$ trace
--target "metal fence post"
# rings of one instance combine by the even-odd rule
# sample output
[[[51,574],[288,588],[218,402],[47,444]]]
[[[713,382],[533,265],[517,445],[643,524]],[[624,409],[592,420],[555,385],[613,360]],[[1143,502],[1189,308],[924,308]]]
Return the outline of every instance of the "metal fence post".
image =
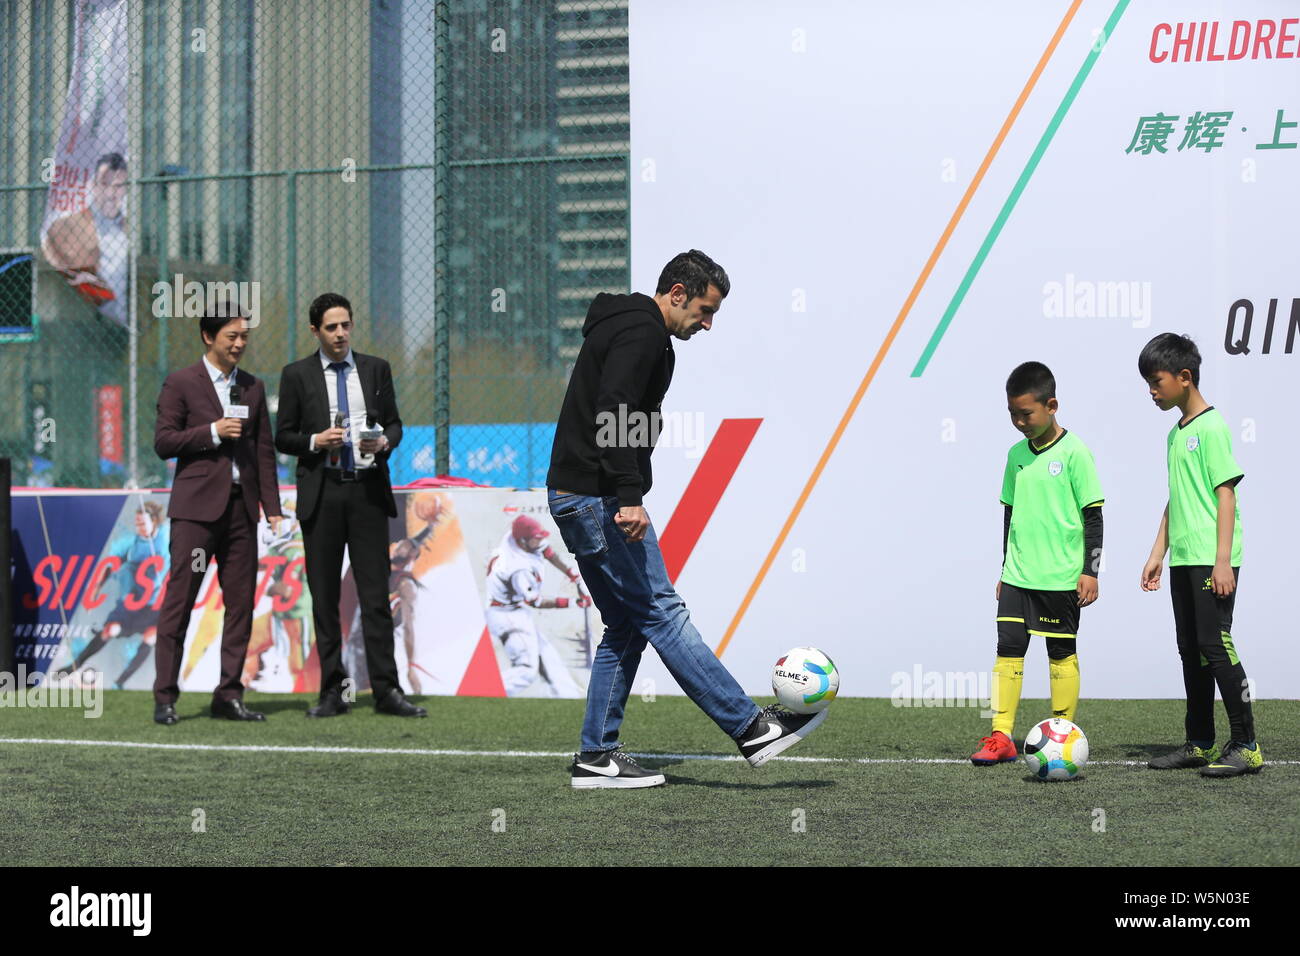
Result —
[[[4,456],[0,461],[0,565],[5,571],[0,577],[0,672],[15,674],[15,647],[13,637],[13,596],[11,562],[12,513],[11,508],[11,460]],[[24,688],[19,685],[17,692],[22,693]]]
[[[297,171],[291,171],[287,173],[286,194],[286,283],[287,319],[285,365],[293,362],[295,358],[296,331],[298,319],[297,304]]]
[[[450,474],[450,400],[449,323],[447,268],[449,255],[448,204],[449,183],[450,124],[447,116],[450,106],[448,59],[450,55],[448,3],[441,0],[435,6],[434,70],[434,339],[434,387],[435,467],[438,474]]]
[[[158,230],[157,273],[157,282],[168,283],[167,267],[169,243],[169,191],[167,183],[163,182],[158,185],[160,194]],[[158,333],[158,350],[157,361],[160,380],[165,378],[169,371],[168,366],[169,362],[168,351],[169,342],[167,332],[169,322],[177,318],[169,307],[159,326]],[[175,295],[167,297],[169,305],[175,300]],[[165,170],[161,175],[167,175]]]

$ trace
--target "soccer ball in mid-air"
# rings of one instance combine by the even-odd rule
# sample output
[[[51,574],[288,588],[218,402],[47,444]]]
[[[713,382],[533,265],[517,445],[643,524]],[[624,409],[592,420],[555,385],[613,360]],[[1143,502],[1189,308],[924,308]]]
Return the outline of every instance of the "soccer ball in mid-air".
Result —
[[[1054,717],[1040,722],[1032,727],[1024,742],[1023,758],[1030,771],[1036,778],[1044,780],[1073,780],[1086,766],[1089,753],[1089,745],[1086,737],[1078,726],[1063,718]]]
[[[840,673],[830,658],[817,648],[799,647],[790,650],[775,663],[772,674],[773,691],[781,705],[796,713],[805,714],[815,713],[827,707],[837,694],[840,682]]]

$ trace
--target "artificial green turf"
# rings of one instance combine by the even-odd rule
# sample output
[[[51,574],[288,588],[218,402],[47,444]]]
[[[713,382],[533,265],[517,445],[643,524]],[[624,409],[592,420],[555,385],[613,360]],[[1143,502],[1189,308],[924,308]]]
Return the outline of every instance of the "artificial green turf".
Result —
[[[1049,785],[1030,779],[1022,765],[809,763],[777,760],[756,771],[741,762],[646,758],[668,775],[668,786],[634,791],[574,791],[568,786],[567,758],[155,750],[0,742],[0,830],[8,835],[3,862],[12,865],[103,865],[756,864],[1202,866],[1300,863],[1300,765],[1274,764],[1255,777],[1213,782],[1195,774],[1092,764],[1077,781]],[[99,720],[65,709],[0,709],[0,737],[182,743],[572,752],[582,717],[583,702],[427,697],[430,720],[404,720],[374,714],[366,697],[347,717],[305,721],[305,697],[248,694],[248,704],[269,714],[264,725],[211,720],[201,695],[183,697],[177,727],[154,726],[149,694],[109,691]],[[974,708],[896,708],[887,700],[837,700],[824,726],[788,754],[805,758],[966,758],[988,728]],[[1085,701],[1078,715],[1096,761],[1141,760],[1182,742],[1180,701]],[[686,699],[662,697],[649,703],[633,697],[624,728],[626,749],[642,753],[735,755],[734,746]],[[1300,760],[1300,701],[1257,701],[1257,726],[1266,761]],[[1018,733],[1049,712],[1045,702],[1022,702]],[[206,832],[194,832],[195,810],[202,810]],[[1104,810],[1104,833],[1093,828]]]

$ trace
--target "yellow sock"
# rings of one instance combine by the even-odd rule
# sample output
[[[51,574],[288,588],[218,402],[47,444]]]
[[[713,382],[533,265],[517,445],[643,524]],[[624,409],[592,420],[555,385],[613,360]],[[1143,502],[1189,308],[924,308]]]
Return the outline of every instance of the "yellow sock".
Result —
[[[998,656],[993,671],[992,702],[993,715],[992,730],[1011,736],[1022,688],[1024,658],[1011,658]]]
[[[1052,707],[1054,716],[1073,721],[1077,707],[1080,689],[1080,676],[1077,656],[1073,654],[1060,660],[1049,660],[1049,669]]]

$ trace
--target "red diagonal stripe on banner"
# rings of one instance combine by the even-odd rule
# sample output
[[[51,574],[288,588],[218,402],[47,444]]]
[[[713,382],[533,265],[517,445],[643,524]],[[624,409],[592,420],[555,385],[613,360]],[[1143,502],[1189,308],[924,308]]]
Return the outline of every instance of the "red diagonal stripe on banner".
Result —
[[[695,547],[759,427],[763,419],[723,419],[659,540],[669,579],[675,581]]]

